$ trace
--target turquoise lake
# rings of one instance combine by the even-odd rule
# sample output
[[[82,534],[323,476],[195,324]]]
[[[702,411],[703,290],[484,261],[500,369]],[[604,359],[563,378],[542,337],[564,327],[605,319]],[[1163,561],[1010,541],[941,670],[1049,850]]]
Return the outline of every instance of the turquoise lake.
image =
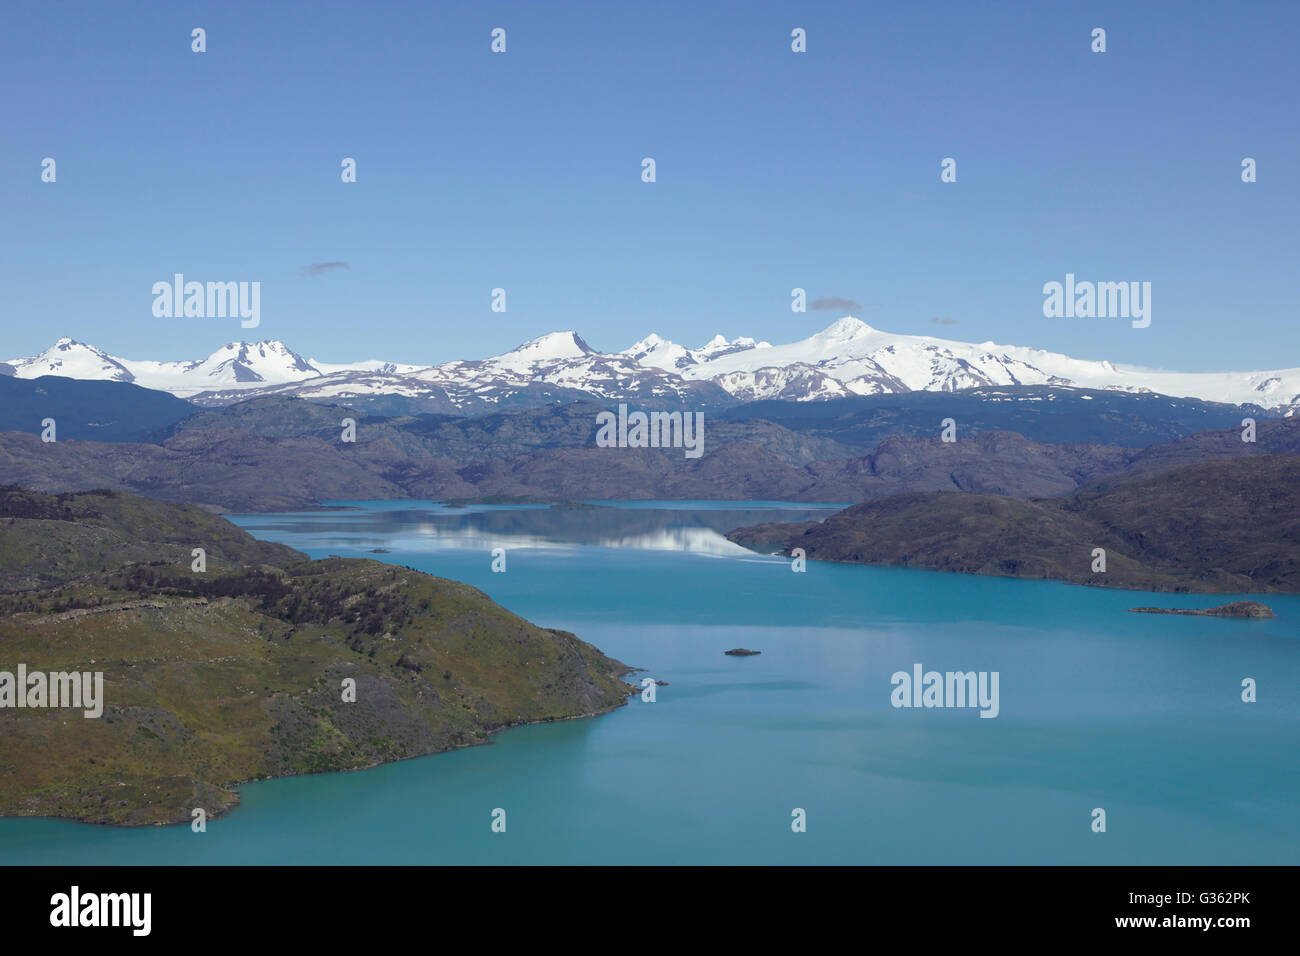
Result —
[[[1127,614],[1135,606],[1208,607],[1247,596],[1164,595],[898,569],[813,563],[797,574],[786,559],[758,555],[728,543],[720,532],[745,524],[824,517],[838,507],[773,503],[635,502],[587,510],[528,506],[449,508],[435,502],[335,502],[357,510],[232,518],[251,533],[318,556],[371,557],[467,582],[538,625],[567,629],[667,686],[606,716],[510,730],[484,746],[359,771],[246,784],[239,808],[196,835],[186,826],[127,830],[48,820],[0,820],[0,864],[426,864],[443,863],[1300,864],[1300,596],[1263,595],[1277,619],[1249,621]],[[924,670],[999,672],[999,715],[987,720],[972,708],[893,708],[891,674]],[[491,572],[493,548],[506,549],[507,572]],[[1242,702],[1242,679],[1257,681],[1257,703]],[[1106,810],[1106,833],[1091,831],[1093,808]],[[490,830],[495,807],[507,812],[506,833]],[[806,811],[807,832],[791,832],[793,809]],[[762,655],[735,659],[721,652],[741,644]]]

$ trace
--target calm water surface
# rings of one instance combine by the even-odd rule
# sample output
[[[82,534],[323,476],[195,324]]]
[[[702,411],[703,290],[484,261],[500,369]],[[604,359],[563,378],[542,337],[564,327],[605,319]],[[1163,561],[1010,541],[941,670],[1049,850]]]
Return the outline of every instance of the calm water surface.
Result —
[[[196,835],[185,826],[128,830],[45,820],[0,820],[0,863],[1094,863],[1300,863],[1300,596],[1267,596],[1276,620],[1240,621],[1128,614],[1133,606],[1205,607],[1239,596],[1169,596],[917,571],[811,563],[798,575],[784,559],[756,555],[727,542],[720,532],[743,524],[828,516],[836,507],[772,503],[640,502],[583,510],[530,506],[449,508],[435,502],[344,502],[357,510],[234,518],[247,531],[318,556],[372,557],[468,582],[537,624],[569,630],[667,684],[652,705],[639,700],[604,717],[517,729],[497,735],[491,745],[354,772],[270,781],[244,786],[241,807]],[[889,677],[918,663],[927,670],[1000,671],[1000,715],[982,720],[974,709],[893,709]],[[491,573],[491,550],[507,549],[507,573]],[[1240,701],[1244,677],[1258,681],[1258,703]],[[491,811],[507,810],[507,833],[491,833]],[[793,808],[807,811],[807,833],[790,831]],[[1107,833],[1091,832],[1091,810],[1107,812]],[[721,651],[741,644],[762,656],[731,659]]]

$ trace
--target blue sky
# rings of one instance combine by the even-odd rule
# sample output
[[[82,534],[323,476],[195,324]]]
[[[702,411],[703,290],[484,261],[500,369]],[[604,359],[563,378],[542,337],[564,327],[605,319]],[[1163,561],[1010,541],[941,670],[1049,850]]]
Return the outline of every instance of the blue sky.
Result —
[[[1189,370],[1300,366],[1300,229],[1300,3],[1069,3],[530,3],[10,4],[0,39],[0,333],[0,358],[36,353],[64,333],[130,358],[191,359],[239,338],[275,338],[326,362],[372,357],[421,364],[496,353],[550,330],[575,328],[596,348],[616,351],[652,331],[694,347],[718,332],[791,342],[828,325],[840,312],[790,312],[790,289],[858,301],[863,320],[888,331],[1036,346],[1086,357]],[[150,286],[178,271],[189,279],[262,282],[262,326],[243,331],[235,319],[155,319]],[[1069,272],[1083,279],[1152,282],[1152,326],[1135,330],[1123,319],[1044,319],[1041,286]],[[341,158],[357,159],[358,183],[340,182]],[[507,53],[489,52],[492,28],[507,29]],[[790,52],[792,28],[807,29],[808,53]],[[304,266],[334,260],[349,267],[307,277]],[[1256,158],[1259,182],[1241,183],[1240,161]],[[942,158],[957,159],[957,183],[940,183]],[[508,312],[489,311],[492,288],[507,289]],[[207,29],[207,53],[190,52],[190,30]],[[1107,29],[1107,53],[1090,52],[1090,30]],[[57,160],[57,183],[39,181],[44,156]],[[656,159],[658,182],[641,182],[641,159]]]

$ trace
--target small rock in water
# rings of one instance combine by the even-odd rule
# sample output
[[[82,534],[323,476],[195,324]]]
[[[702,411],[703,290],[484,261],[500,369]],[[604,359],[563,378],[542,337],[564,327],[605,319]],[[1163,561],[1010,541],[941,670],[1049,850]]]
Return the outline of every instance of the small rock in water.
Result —
[[[761,654],[761,652],[744,648],[734,648],[724,652],[724,654],[731,656],[753,656]]]
[[[1276,616],[1268,606],[1257,602],[1243,601],[1206,609],[1169,609],[1150,607],[1133,608],[1128,610],[1137,613],[1148,613],[1245,618],[1271,618]]]

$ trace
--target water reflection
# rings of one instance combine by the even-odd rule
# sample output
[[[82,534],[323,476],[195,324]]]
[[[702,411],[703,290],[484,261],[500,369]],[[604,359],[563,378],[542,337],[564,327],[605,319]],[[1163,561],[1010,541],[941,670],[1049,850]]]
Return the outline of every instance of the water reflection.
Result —
[[[356,549],[383,548],[403,551],[480,550],[486,548],[569,550],[579,546],[737,556],[750,553],[723,537],[725,532],[741,526],[766,522],[822,520],[840,506],[768,504],[701,505],[690,507],[674,501],[655,508],[655,503],[638,502],[628,507],[617,505],[493,506],[450,507],[437,502],[394,502],[377,509],[372,502],[364,509],[312,515],[309,534],[305,534],[301,515],[231,515],[231,521],[258,537],[295,545],[296,539],[309,537],[313,545]]]

